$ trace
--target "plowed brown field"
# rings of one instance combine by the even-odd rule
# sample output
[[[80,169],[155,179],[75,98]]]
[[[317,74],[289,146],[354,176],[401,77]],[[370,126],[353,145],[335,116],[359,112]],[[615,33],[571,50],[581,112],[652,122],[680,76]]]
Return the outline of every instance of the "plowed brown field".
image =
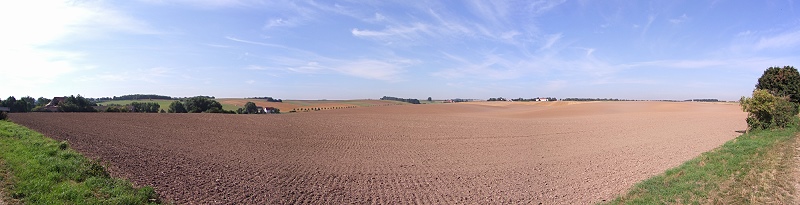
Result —
[[[505,103],[442,104],[369,107],[286,115],[161,114],[111,113],[39,113],[11,114],[10,119],[59,140],[68,140],[73,149],[108,162],[113,175],[128,178],[138,185],[152,185],[165,200],[185,204],[344,203],[428,203],[443,204],[466,203],[587,204],[609,199],[625,191],[633,184],[677,165],[734,138],[745,128],[745,115],[736,104],[642,102],[552,103]]]

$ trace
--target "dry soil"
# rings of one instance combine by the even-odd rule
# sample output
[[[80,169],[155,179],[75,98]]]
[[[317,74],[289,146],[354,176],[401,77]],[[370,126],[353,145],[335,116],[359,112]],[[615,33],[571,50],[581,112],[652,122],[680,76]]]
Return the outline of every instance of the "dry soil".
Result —
[[[126,178],[141,186],[152,185],[165,200],[183,204],[342,203],[428,203],[443,204],[466,203],[587,204],[611,199],[637,182],[662,172],[732,139],[746,128],[745,116],[737,105],[681,102],[513,103],[512,102],[414,105],[357,108],[308,113],[273,115],[177,114],[97,113],[13,113],[9,119],[59,140],[67,140],[74,149],[107,162],[113,175]]]

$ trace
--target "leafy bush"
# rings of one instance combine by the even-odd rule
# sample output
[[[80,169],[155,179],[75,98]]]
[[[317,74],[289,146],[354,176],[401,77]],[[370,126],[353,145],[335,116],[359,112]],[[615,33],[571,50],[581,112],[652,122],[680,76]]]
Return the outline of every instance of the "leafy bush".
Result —
[[[186,113],[187,111],[184,105],[179,101],[174,101],[169,105],[168,112],[171,113]]]
[[[6,112],[0,112],[0,120],[5,120],[9,117],[8,116]]]
[[[748,130],[757,129],[783,128],[792,122],[792,117],[797,115],[799,110],[797,104],[790,102],[788,97],[779,97],[772,94],[766,90],[758,89],[753,92],[753,98],[742,97],[740,101],[743,111],[749,112],[748,119],[747,117]]]

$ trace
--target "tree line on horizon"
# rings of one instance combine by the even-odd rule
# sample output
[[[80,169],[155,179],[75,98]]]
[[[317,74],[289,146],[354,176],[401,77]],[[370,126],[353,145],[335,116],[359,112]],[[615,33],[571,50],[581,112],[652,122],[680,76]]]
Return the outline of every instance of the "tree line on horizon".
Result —
[[[520,101],[524,102],[535,101],[539,101],[539,99],[545,99],[548,101],[558,101],[558,99],[553,97],[549,97],[543,98],[538,97],[536,98],[532,98],[526,99],[522,98],[510,99],[512,101]],[[499,98],[490,98],[486,100],[488,101],[506,101],[510,100],[502,97],[497,97]]]
[[[244,98],[247,99],[264,99],[268,101],[269,102],[284,102],[280,99],[278,99],[271,97],[252,97],[248,98]]]
[[[419,100],[418,99],[414,99],[408,98],[410,99],[387,96],[384,96],[379,100],[389,100],[396,101],[405,102],[413,104],[421,104]]]

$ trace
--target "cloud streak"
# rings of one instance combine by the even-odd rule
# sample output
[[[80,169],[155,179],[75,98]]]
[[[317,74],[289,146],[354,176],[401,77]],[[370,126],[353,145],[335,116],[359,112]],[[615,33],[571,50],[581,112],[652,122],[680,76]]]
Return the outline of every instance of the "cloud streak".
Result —
[[[0,41],[0,55],[6,60],[0,61],[0,67],[7,68],[14,68],[5,73],[8,78],[0,83],[1,87],[9,87],[22,83],[34,83],[46,85],[57,82],[59,78],[76,72],[94,69],[96,66],[86,62],[85,53],[78,51],[69,51],[53,48],[63,42],[82,42],[99,36],[110,35],[114,33],[139,34],[159,34],[164,33],[155,29],[145,22],[132,17],[102,2],[85,2],[51,1],[45,2],[15,1],[6,3],[0,10],[0,25],[4,25],[6,31]]]
[[[401,76],[405,71],[406,67],[417,63],[416,61],[402,58],[388,58],[378,59],[372,58],[340,59],[327,57],[310,51],[274,44],[251,41],[232,37],[225,37],[226,39],[237,42],[255,45],[286,49],[290,51],[284,57],[272,57],[268,56],[264,57],[272,64],[267,66],[251,65],[243,68],[249,70],[258,70],[263,71],[270,70],[275,71],[275,70],[293,73],[312,74],[324,74],[330,72],[334,72],[344,75],[366,79],[394,82],[403,80]]]

